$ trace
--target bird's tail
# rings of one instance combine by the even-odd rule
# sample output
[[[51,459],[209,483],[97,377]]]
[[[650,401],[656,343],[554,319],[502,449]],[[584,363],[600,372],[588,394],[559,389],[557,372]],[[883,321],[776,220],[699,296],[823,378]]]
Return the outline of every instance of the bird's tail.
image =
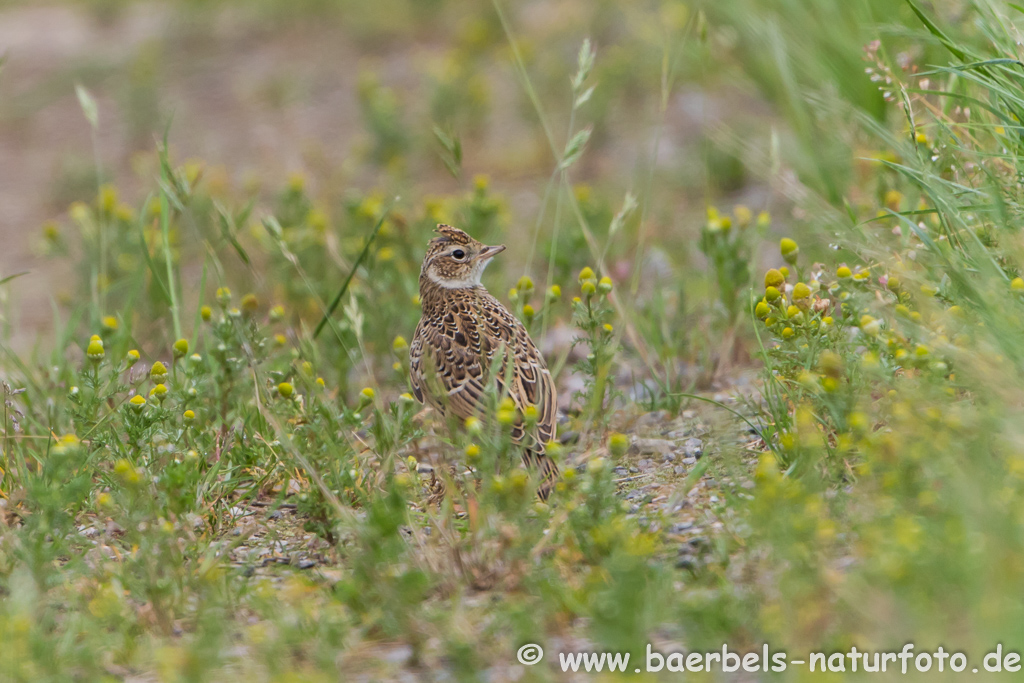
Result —
[[[525,465],[529,468],[537,467],[541,471],[542,477],[537,493],[539,498],[543,501],[547,501],[551,492],[560,476],[560,471],[554,460],[541,450],[534,448],[523,450],[523,460]]]

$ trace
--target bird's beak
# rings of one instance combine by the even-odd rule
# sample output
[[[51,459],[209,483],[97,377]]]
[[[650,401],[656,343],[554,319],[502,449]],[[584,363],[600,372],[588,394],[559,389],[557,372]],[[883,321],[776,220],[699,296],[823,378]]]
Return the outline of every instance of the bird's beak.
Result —
[[[495,246],[486,246],[476,255],[476,260],[489,260],[506,249],[506,245],[497,245]]]

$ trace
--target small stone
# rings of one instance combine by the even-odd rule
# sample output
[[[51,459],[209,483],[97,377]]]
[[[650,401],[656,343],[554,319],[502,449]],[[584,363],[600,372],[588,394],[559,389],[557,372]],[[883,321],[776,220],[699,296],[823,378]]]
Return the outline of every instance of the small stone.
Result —
[[[692,571],[696,569],[696,562],[694,557],[690,555],[681,555],[677,560],[675,565],[677,569]]]
[[[578,431],[569,430],[564,432],[559,435],[559,439],[560,443],[564,445],[577,443],[580,435]]]
[[[636,466],[632,466],[628,469],[630,473],[635,474],[640,472],[639,468],[635,467]]]
[[[695,524],[691,521],[684,521],[672,525],[669,530],[669,533],[674,534],[680,534],[687,530],[691,529]]]
[[[696,463],[696,458],[694,457],[686,457],[682,459],[682,462],[687,465],[692,465]]]
[[[666,453],[663,457],[665,462],[671,462],[675,461],[676,457],[675,453],[669,452],[671,453]]]
[[[308,569],[316,566],[317,562],[313,560],[308,558],[303,558],[298,563],[298,569]]]
[[[623,466],[616,466],[613,471],[616,475],[621,476],[628,476],[628,470]]]
[[[668,415],[667,411],[662,410],[644,414],[637,421],[637,426],[650,426],[660,424],[668,419]]]
[[[671,441],[664,439],[642,438],[638,438],[633,441],[629,451],[634,454],[652,455],[653,454],[663,455],[670,452],[675,448],[675,444]]]
[[[652,467],[652,461],[649,459],[642,459],[637,463],[637,467],[641,470],[645,470]]]
[[[674,467],[674,473],[677,475],[681,475],[685,474],[685,467],[684,467],[680,465]]]
[[[693,437],[688,439],[683,445],[683,449],[687,456],[692,456],[699,459],[703,454],[703,443],[701,439]]]

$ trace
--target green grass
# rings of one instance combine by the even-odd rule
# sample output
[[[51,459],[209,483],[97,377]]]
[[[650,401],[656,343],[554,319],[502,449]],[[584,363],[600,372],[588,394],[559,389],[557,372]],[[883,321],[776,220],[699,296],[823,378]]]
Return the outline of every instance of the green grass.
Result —
[[[625,651],[642,663],[648,642],[665,651],[786,651],[793,660],[814,652],[962,650],[976,668],[989,650],[1021,651],[1024,565],[1024,279],[1024,212],[1019,197],[1024,107],[1012,8],[980,1],[953,18],[917,5],[860,0],[831,8],[809,2],[736,0],[695,8],[667,2],[641,8],[580,4],[571,24],[542,32],[504,2],[480,3],[441,36],[452,72],[425,74],[423,103],[367,67],[355,93],[365,135],[352,166],[374,183],[309,173],[266,191],[233,188],[215,167],[175,158],[173,145],[150,152],[150,173],[140,194],[105,184],[43,232],[49,254],[74,264],[74,290],[55,310],[53,331],[29,354],[3,347],[4,430],[0,474],[0,678],[11,681],[156,679],[161,680],[393,680],[401,671],[466,680],[560,680],[557,651]],[[453,222],[484,241],[511,244],[484,281],[551,350],[547,359],[563,387],[578,379],[561,431],[575,437],[550,449],[564,473],[548,505],[536,500],[534,474],[519,466],[496,398],[492,418],[450,430],[408,395],[408,341],[418,317],[417,277],[424,246],[437,221]],[[680,145],[675,99],[700,87],[705,94],[751,92],[772,115],[747,129],[722,121],[680,159],[656,162],[666,145]],[[506,117],[477,86],[494,72],[532,155],[508,142],[516,170],[476,177],[490,117]],[[365,40],[438,23],[398,3],[390,26],[364,7],[348,30]],[[543,644],[545,665],[514,670],[518,647]],[[525,176],[541,202],[524,218],[513,188]],[[751,182],[772,197],[748,207],[732,191]],[[432,477],[445,480],[449,494],[439,506],[428,502]],[[634,167],[608,162],[622,143],[637,151]],[[707,147],[708,135],[742,168],[729,171]],[[305,2],[292,18],[301,23],[323,8]],[[260,22],[288,8],[264,1]],[[806,666],[772,675],[801,680]]]

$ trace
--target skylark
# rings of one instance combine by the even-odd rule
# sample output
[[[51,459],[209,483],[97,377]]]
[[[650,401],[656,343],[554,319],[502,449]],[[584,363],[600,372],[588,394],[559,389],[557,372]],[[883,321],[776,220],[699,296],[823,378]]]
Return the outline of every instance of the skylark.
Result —
[[[419,280],[422,314],[410,347],[411,375],[414,394],[420,402],[426,402],[444,416],[453,416],[463,420],[486,413],[487,389],[494,382],[500,398],[506,396],[512,400],[520,416],[513,426],[512,440],[523,447],[523,462],[528,466],[539,466],[544,476],[537,495],[546,500],[558,475],[558,467],[546,454],[546,444],[555,437],[556,425],[556,394],[553,380],[542,356],[522,323],[481,285],[481,275],[491,259],[505,249],[504,245],[486,246],[461,230],[442,224],[435,231],[439,234],[429,242]],[[534,406],[538,417],[534,428],[528,430],[521,417],[528,406]]]

